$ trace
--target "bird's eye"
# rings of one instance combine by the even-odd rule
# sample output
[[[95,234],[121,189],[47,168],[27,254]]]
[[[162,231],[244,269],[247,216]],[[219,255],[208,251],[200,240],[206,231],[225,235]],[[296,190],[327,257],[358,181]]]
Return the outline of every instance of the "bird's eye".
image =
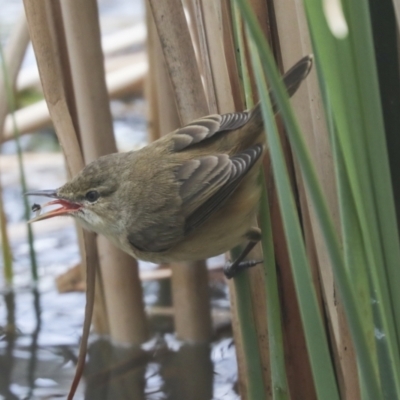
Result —
[[[92,191],[88,191],[85,196],[86,200],[87,200],[92,203],[96,201],[99,197],[100,196],[98,192],[94,190],[90,190]]]

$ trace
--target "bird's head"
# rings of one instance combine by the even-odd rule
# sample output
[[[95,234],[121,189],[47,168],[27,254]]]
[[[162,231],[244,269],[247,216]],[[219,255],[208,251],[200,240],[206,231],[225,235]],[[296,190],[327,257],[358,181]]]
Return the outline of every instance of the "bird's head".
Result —
[[[88,229],[100,233],[106,233],[118,223],[118,211],[120,208],[119,199],[119,195],[121,184],[124,180],[124,161],[120,154],[112,154],[100,158],[87,165],[78,175],[64,185],[57,189],[53,190],[41,190],[28,192],[27,195],[43,196],[50,197],[50,201],[37,208],[41,209],[50,206],[59,206],[59,207],[47,212],[40,214],[28,222],[34,222],[58,216],[70,216],[74,217]]]

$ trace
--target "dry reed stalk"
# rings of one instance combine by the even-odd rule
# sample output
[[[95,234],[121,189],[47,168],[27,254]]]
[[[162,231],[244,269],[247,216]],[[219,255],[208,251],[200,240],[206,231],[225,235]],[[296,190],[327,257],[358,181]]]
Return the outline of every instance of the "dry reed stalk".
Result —
[[[167,134],[179,128],[181,124],[177,107],[175,102],[170,100],[174,98],[174,93],[172,87],[171,82],[165,62],[161,45],[154,22],[152,20],[152,27],[154,35],[154,41],[152,50],[154,53],[154,82],[157,89],[156,91],[156,95],[158,114],[159,127],[158,128],[160,136]]]
[[[293,101],[306,140],[324,192],[337,232],[340,232],[340,224],[334,170],[328,133],[325,124],[324,119],[320,117],[323,112],[321,98],[315,75],[311,75],[297,97]],[[333,348],[337,347],[336,358],[336,365],[341,367],[337,374],[344,379],[339,379],[342,395],[344,399],[356,400],[360,398],[358,379],[358,374],[354,350],[344,316],[342,307],[337,305],[341,300],[336,297],[331,268],[315,214],[308,200],[310,212],[311,225],[316,246],[324,298],[329,322],[333,332],[332,340]],[[312,52],[304,12],[301,5],[291,0],[275,1],[276,18],[283,63],[287,68],[297,59],[303,55]]]
[[[50,11],[51,0],[47,0],[39,4],[31,0],[25,0],[24,3],[32,42],[35,52],[42,84],[45,96],[53,122],[66,158],[67,167],[72,176],[76,174],[84,167],[84,164],[78,140],[76,135],[67,103],[65,91],[62,80],[63,74],[60,53],[54,33],[54,28],[48,18],[46,13]]]
[[[167,3],[154,0],[148,0],[157,29],[176,101],[181,124],[186,124],[194,119],[208,114],[208,108],[197,65],[194,51],[184,13],[182,4],[180,0],[172,0]],[[177,334],[183,339],[193,341],[208,341],[211,336],[211,321],[208,288],[208,277],[204,261],[190,263],[178,263],[174,265],[172,281],[174,295],[174,305],[177,310],[175,321]]]
[[[227,12],[226,8],[219,8],[215,2],[214,3],[202,0],[201,3],[203,19],[205,22],[204,26],[207,40],[207,52],[202,56],[210,58],[210,62],[212,79],[210,91],[214,91],[217,102],[217,106],[215,110],[210,110],[211,112],[226,113],[235,111],[235,102],[233,98],[233,92],[226,59],[225,54],[222,20],[227,20],[227,16],[222,17],[221,11]],[[250,288],[252,299],[252,308],[257,334],[264,386],[268,398],[272,398],[268,335],[266,301],[264,275],[264,270],[262,264],[248,270],[250,281]],[[261,246],[257,246],[248,256],[249,259],[263,259]],[[230,284],[231,293],[236,291],[235,286]],[[233,329],[238,330],[238,324]],[[236,93],[240,92],[237,87]],[[244,362],[240,357],[239,361]],[[237,104],[240,99],[236,99]],[[237,347],[241,347],[240,342]],[[255,226],[258,223],[254,221]],[[235,62],[236,65],[236,60],[230,60]]]
[[[217,102],[215,92],[213,88],[213,82],[210,58],[206,56],[208,52],[207,42],[201,5],[201,0],[185,0],[185,4],[189,13],[191,22],[191,28],[192,42],[194,37],[197,50],[196,54],[198,66],[202,76],[204,90],[206,94],[209,111],[211,112],[217,108]]]
[[[160,130],[158,103],[156,80],[157,59],[156,56],[156,43],[159,42],[158,35],[148,2],[145,2],[146,10],[147,43],[146,41],[148,65],[149,70],[145,82],[145,96],[147,104],[147,131],[150,142],[156,140],[161,137]]]
[[[284,336],[286,373],[292,400],[299,399],[316,399],[316,395],[311,368],[308,356],[303,327],[291,267],[283,224],[280,212],[279,202],[270,164],[269,156],[264,162],[265,174],[270,202],[270,210],[274,249],[281,294],[281,312],[283,316],[282,325]],[[252,6],[255,10],[262,28],[275,55],[276,60],[283,74],[285,70],[282,66],[281,51],[279,46],[280,40],[277,32],[274,6],[272,1],[251,0]],[[295,188],[295,180],[292,156],[281,119],[277,116],[277,124],[293,188]],[[260,21],[260,15],[267,16],[266,21]],[[251,75],[251,80],[255,79]]]
[[[292,400],[297,399],[316,399],[316,395],[305,339],[290,262],[279,204],[273,176],[270,164],[269,155],[264,161],[264,170],[268,192],[274,249],[281,294],[281,301],[282,325],[284,337],[286,372]],[[273,2],[260,0],[249,0],[255,11],[262,29],[277,59],[277,64],[282,65],[280,57],[279,38],[277,34]],[[281,121],[278,115],[277,122],[282,144],[292,183],[294,188],[295,182],[292,156]],[[251,86],[255,87],[254,77],[250,73]],[[250,65],[248,51],[246,55],[248,65]]]
[[[223,28],[222,36],[223,34],[224,51],[231,87],[233,100],[235,104],[235,111],[242,111],[244,104],[244,96],[243,91],[239,82],[239,75],[238,64],[236,60],[236,53],[238,53],[238,49],[235,49],[233,27],[232,23],[233,21],[231,6],[231,0],[221,0],[222,30]]]
[[[96,275],[95,278],[94,301],[92,322],[95,332],[101,335],[109,335],[110,330],[106,307],[102,279],[99,267],[99,257],[97,249],[96,235],[91,232],[83,230],[75,223],[78,238],[78,242],[81,255],[86,253],[86,257],[95,267],[95,271]],[[84,278],[86,278],[85,291],[87,291],[87,272],[85,268],[87,264],[80,265],[80,269]],[[84,246],[85,246],[87,250],[83,250]]]
[[[117,151],[113,133],[112,121],[105,81],[105,74],[100,39],[101,39],[96,1],[88,1],[83,4],[72,2],[61,2],[69,56],[71,65],[71,72],[76,104],[81,142],[86,164],[103,155]],[[138,345],[147,339],[147,326],[142,297],[142,289],[135,260],[118,249],[102,236],[98,236],[97,240],[100,265],[111,338],[117,343],[132,344]]]
[[[82,343],[86,343],[88,339],[90,323],[93,322],[94,329],[100,334],[109,334],[109,325],[107,316],[99,266],[99,259],[96,242],[96,237],[94,233],[85,231],[76,223],[75,223],[80,251],[82,255],[86,254],[86,259],[90,260],[90,264],[86,263],[81,264],[83,274],[87,282],[87,293],[95,293],[87,298],[95,304],[86,305],[89,309],[93,308],[92,319],[85,316],[84,327],[84,331],[82,337]],[[53,29],[53,35],[58,47],[62,71],[62,81],[65,92],[65,96],[67,104],[82,153],[82,146],[80,138],[79,124],[74,91],[71,74],[69,57],[65,35],[63,18],[61,8],[60,1],[53,1],[48,8],[48,17]],[[77,370],[72,387],[74,387],[80,378],[80,371],[83,371],[84,355],[83,348],[81,348],[80,359],[78,363]],[[72,178],[71,172],[67,170],[68,179]],[[95,270],[87,273],[87,267]]]
[[[62,61],[61,47],[59,45],[59,34],[51,16],[54,11],[53,7],[60,6],[51,0],[46,0],[40,3],[30,0],[23,0],[31,38],[34,49],[44,93],[55,128],[66,159],[68,173],[73,176],[83,168],[84,164],[82,155],[68,103],[65,87],[66,75]],[[84,367],[90,324],[93,311],[94,286],[96,274],[92,250],[86,240],[82,248],[82,264],[87,267],[87,283],[85,319],[76,373],[69,398],[75,391]]]
[[[236,51],[233,36],[233,31],[231,9],[231,4],[230,0],[221,0],[221,6],[223,33],[223,41],[224,51],[231,87],[233,100],[235,104],[234,111],[241,111],[244,107],[244,95],[240,84],[238,66],[236,58]],[[238,370],[238,390],[242,400],[248,400],[249,396],[249,391],[247,375],[246,356],[243,344],[243,336],[240,327],[237,298],[234,282],[230,279],[228,282],[230,297],[230,302],[232,313],[232,326],[235,345],[236,355]]]
[[[176,99],[177,105],[182,125],[190,122],[194,119],[208,114],[209,110],[201,81],[193,47],[191,40],[182,5],[179,0],[171,0],[168,4],[154,0],[149,0],[150,5],[161,43]]]
[[[205,48],[203,51],[203,58],[207,59],[210,66],[211,74],[210,81],[206,83],[210,92],[213,88],[216,101],[215,108],[209,110],[212,112],[226,113],[235,111],[235,106],[233,98],[232,89],[224,50],[222,21],[221,10],[217,2],[210,2],[206,0],[200,0],[201,13],[203,22],[203,27],[205,34]]]

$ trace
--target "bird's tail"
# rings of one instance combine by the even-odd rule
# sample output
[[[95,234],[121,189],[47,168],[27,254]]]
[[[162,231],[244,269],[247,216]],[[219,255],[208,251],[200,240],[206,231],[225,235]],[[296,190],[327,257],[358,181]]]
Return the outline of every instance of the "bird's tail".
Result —
[[[313,61],[313,55],[307,55],[301,59],[293,66],[287,71],[283,77],[283,82],[286,88],[287,92],[290,97],[295,94],[302,82],[308,75],[312,67]],[[260,102],[253,108],[251,118],[253,121],[253,123],[262,125],[263,123],[261,111],[261,107]],[[277,113],[279,110],[278,106],[275,100],[275,97],[271,89],[269,93],[271,100],[272,106],[274,113]]]

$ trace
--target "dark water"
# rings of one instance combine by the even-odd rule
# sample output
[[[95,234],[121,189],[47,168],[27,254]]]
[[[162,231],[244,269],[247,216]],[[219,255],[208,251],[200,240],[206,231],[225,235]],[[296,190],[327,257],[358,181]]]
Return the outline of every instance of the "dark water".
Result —
[[[35,242],[39,271],[39,283],[32,286],[29,253],[26,236],[26,225],[23,219],[22,196],[17,168],[12,156],[1,156],[0,173],[14,261],[14,281],[12,289],[7,288],[0,273],[0,399],[54,399],[65,398],[74,375],[84,314],[85,296],[79,292],[59,294],[55,287],[54,279],[80,261],[74,226],[71,221],[64,219],[45,221],[34,226]],[[140,348],[114,348],[107,339],[92,335],[84,378],[77,391],[76,399],[98,400],[159,399],[183,400],[238,399],[235,387],[237,376],[235,353],[228,320],[218,326],[213,343],[200,345],[185,344],[175,338],[172,318],[164,317],[150,320],[153,331],[151,340]],[[25,150],[34,151],[35,155],[25,155],[25,166],[29,188],[43,189],[57,187],[65,181],[65,171],[60,153],[51,154],[47,151],[58,151],[53,132],[47,131],[37,135],[23,138],[22,143]],[[113,101],[111,106],[114,117],[114,126],[119,148],[124,150],[144,144],[146,135],[145,104],[141,98],[123,101]],[[143,17],[143,4],[137,1],[117,0],[100,0],[102,29],[109,32]],[[22,10],[22,2],[14,0],[1,0],[0,32],[2,36],[7,34]],[[223,280],[211,281],[211,301],[214,308],[229,310],[227,289]],[[163,286],[157,281],[143,283],[146,307],[158,304],[164,295]],[[2,147],[2,153],[13,154],[16,145],[10,142]],[[28,65],[35,61],[31,51],[25,61]],[[141,268],[155,268],[149,264],[141,264]]]

